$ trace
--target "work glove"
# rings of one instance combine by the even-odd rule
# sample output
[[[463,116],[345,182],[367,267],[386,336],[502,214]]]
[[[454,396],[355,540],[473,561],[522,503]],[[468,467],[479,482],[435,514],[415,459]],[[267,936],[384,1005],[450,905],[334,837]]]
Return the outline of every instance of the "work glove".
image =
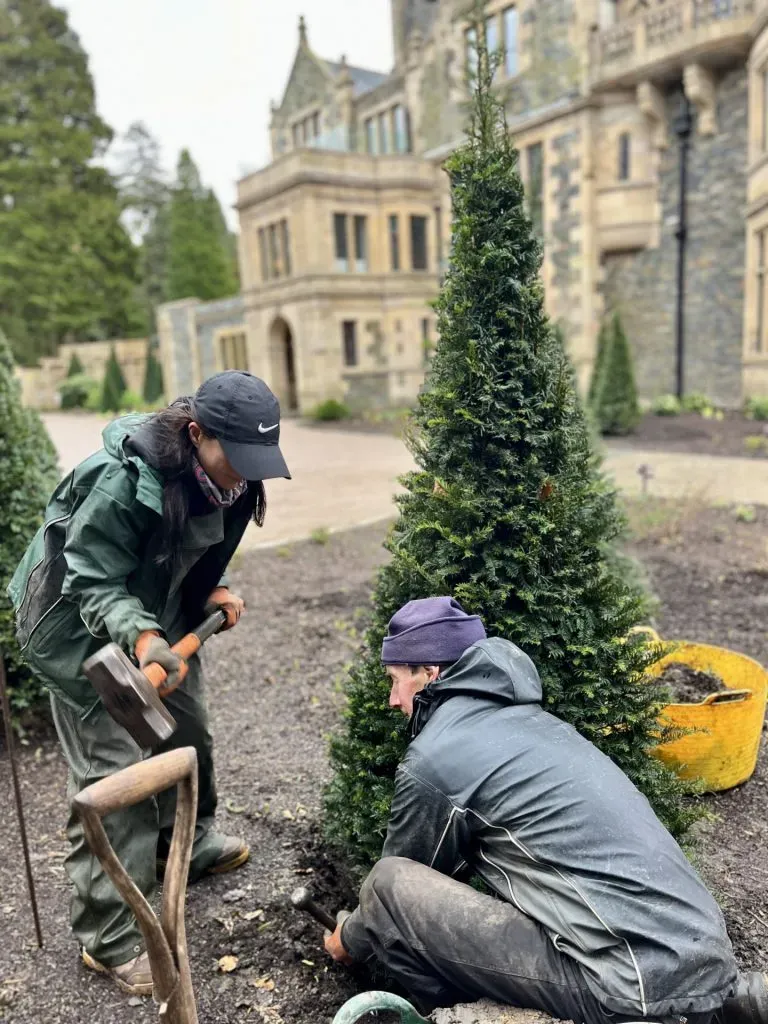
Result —
[[[225,587],[216,587],[209,596],[204,607],[204,613],[207,618],[219,609],[225,612],[228,619],[220,631],[225,631],[234,627],[245,609],[245,603],[243,599],[232,593]]]
[[[167,673],[166,686],[176,686],[181,665],[181,659],[171,648],[168,642],[156,632],[147,631],[140,634],[135,645],[135,654],[142,669],[153,663],[159,664]]]

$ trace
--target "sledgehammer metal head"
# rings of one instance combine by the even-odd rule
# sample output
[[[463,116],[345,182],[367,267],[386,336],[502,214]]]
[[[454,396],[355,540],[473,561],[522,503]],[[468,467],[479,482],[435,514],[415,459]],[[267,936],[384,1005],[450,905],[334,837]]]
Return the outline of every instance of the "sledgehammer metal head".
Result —
[[[161,700],[158,692],[144,673],[139,670],[116,643],[110,643],[96,653],[83,664],[83,672],[96,690],[110,715],[125,728],[140,747],[145,748],[155,747],[170,737],[176,728],[176,722]]]

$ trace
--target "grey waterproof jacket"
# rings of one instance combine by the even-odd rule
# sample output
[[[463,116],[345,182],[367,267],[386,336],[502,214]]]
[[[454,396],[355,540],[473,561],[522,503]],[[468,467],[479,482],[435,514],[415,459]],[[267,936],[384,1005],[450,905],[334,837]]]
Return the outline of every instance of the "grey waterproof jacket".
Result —
[[[720,1008],[735,984],[737,972],[723,917],[715,901],[648,803],[623,772],[575,729],[541,709],[542,687],[533,662],[514,644],[497,638],[480,641],[414,699],[410,746],[398,770],[390,821],[382,856],[407,857],[454,876],[466,865],[500,895],[542,926],[557,949],[577,961],[593,994],[609,1011],[641,1017],[706,1012]],[[343,940],[353,957],[365,940],[357,911],[344,925]]]

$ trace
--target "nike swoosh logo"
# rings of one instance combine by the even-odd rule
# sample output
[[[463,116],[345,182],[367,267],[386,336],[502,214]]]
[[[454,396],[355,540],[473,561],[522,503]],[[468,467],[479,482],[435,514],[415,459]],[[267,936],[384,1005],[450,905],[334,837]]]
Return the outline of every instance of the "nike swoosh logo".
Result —
[[[258,432],[262,434],[270,432],[278,428],[280,423],[277,423],[272,426],[268,427],[264,427],[261,422],[258,427]]]

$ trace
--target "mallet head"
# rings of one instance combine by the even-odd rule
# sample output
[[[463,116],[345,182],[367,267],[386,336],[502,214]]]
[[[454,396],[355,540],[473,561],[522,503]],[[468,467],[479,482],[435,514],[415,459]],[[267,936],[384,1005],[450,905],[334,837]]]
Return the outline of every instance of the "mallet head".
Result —
[[[148,679],[131,661],[117,644],[111,642],[83,663],[83,671],[100,697],[105,707],[114,720],[124,727],[141,748],[154,748],[169,738],[177,727],[175,720],[162,702],[157,692]]]
[[[293,906],[297,909],[305,909],[308,903],[312,901],[312,895],[309,889],[305,887],[298,887],[293,890],[290,895],[290,899]]]

